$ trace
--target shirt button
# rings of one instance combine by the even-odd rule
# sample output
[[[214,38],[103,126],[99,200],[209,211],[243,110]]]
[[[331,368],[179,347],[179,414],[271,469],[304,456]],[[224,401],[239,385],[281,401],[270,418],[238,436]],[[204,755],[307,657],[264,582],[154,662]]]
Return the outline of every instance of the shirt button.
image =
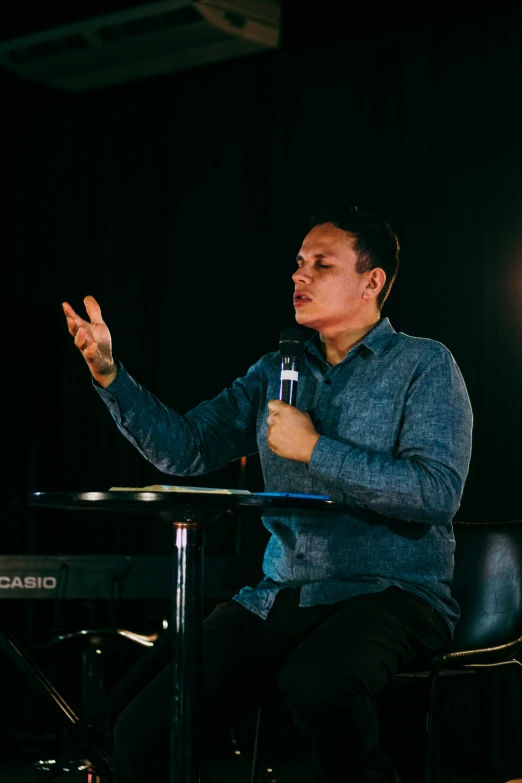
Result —
[[[328,377],[324,379],[324,384],[327,385],[331,385],[332,381],[331,378]]]
[[[304,553],[297,553],[296,556],[297,559],[304,559],[305,556]]]

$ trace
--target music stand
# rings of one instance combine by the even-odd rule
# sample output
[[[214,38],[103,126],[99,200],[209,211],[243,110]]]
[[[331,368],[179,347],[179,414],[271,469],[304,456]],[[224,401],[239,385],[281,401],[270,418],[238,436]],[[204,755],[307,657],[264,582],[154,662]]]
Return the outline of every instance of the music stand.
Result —
[[[172,714],[170,740],[170,783],[199,783],[199,749],[198,734],[201,678],[201,642],[203,615],[203,579],[204,529],[224,514],[273,512],[285,514],[314,514],[327,511],[346,512],[348,508],[341,503],[304,496],[272,496],[268,494],[222,494],[193,491],[174,492],[130,491],[110,491],[106,492],[63,492],[35,493],[29,496],[28,504],[36,508],[99,511],[146,514],[172,526],[173,540],[172,554],[173,564],[171,629],[174,637],[172,648]],[[102,767],[107,768],[106,762],[102,759]]]

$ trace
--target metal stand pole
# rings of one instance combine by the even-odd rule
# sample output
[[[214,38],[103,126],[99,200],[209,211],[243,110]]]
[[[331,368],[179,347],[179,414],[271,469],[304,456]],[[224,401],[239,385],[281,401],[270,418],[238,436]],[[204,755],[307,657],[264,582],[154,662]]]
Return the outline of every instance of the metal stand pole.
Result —
[[[201,646],[203,611],[202,589],[203,575],[203,537],[198,523],[187,514],[187,521],[173,521],[173,588],[172,611],[173,656],[172,663],[172,709],[170,755],[170,783],[199,783],[199,719],[201,676]]]

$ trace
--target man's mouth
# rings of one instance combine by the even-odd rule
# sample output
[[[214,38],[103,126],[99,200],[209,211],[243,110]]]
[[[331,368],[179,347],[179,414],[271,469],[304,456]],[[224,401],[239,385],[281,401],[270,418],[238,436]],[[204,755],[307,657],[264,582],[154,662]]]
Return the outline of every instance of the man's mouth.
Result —
[[[312,301],[309,297],[304,294],[300,293],[296,293],[293,298],[294,306],[301,306],[306,304]]]

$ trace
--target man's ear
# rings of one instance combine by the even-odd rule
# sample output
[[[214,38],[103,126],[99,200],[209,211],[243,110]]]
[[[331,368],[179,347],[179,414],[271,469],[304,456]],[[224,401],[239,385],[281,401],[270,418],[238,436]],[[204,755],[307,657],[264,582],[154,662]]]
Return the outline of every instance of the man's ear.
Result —
[[[368,281],[363,296],[367,299],[372,299],[377,297],[386,283],[386,274],[382,268],[377,267],[369,271]]]

